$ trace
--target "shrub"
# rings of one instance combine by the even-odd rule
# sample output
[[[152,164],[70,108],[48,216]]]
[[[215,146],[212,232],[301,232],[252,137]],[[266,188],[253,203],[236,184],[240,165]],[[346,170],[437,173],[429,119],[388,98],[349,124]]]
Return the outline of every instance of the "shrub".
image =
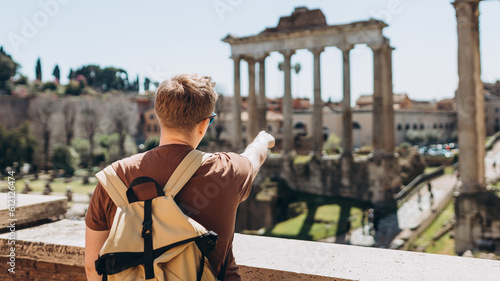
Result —
[[[323,144],[323,149],[326,153],[330,155],[337,154],[340,152],[340,138],[333,133],[328,137],[327,141]]]
[[[46,82],[45,84],[44,82],[42,89],[43,91],[48,90],[55,91],[57,88],[57,84],[53,82]]]
[[[145,151],[151,150],[152,149],[158,146],[159,146],[160,141],[160,137],[158,136],[150,136],[145,142]]]
[[[77,153],[72,147],[64,145],[60,145],[55,147],[51,160],[54,169],[60,169],[64,170],[66,175],[73,175],[74,172],[79,163],[79,158]]]

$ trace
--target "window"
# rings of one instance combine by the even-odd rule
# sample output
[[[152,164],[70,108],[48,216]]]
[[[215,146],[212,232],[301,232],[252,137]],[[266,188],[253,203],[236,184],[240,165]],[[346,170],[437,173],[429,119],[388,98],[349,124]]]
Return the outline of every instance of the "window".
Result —
[[[405,128],[405,130],[409,130],[410,128],[410,124],[408,123],[406,123]]]
[[[433,126],[434,129],[437,129],[438,127],[437,123],[434,123]]]
[[[305,124],[301,122],[299,122],[295,124],[294,127],[296,129],[305,129]]]
[[[154,114],[150,114],[150,119],[153,120],[154,120],[155,116]]]
[[[495,113],[498,113],[499,112],[499,108],[495,108]]]
[[[268,124],[267,129],[268,132],[272,132],[272,127],[273,126],[269,125]]]
[[[243,125],[242,128],[242,132],[246,132],[246,126]]]
[[[443,129],[441,128],[443,128],[443,124],[441,123],[439,123],[439,128]]]
[[[415,122],[413,125],[413,129],[416,130],[417,130],[418,126]]]
[[[150,132],[151,132],[151,125],[148,125],[147,127],[147,131]]]
[[[397,125],[397,130],[400,131],[402,130],[402,125],[400,124]]]
[[[355,129],[361,129],[361,126],[359,122],[355,121],[353,121],[352,124],[352,128]]]
[[[424,130],[425,126],[422,122],[420,125],[420,129],[423,130]]]

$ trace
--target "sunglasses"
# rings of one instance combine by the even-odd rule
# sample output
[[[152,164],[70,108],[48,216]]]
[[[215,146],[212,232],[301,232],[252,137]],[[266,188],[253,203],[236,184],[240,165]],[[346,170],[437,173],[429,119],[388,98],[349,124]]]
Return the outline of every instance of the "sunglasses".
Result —
[[[202,119],[198,122],[196,123],[199,123],[208,118],[209,120],[210,118],[209,125],[212,124],[212,123],[217,115],[215,114],[217,113],[212,113],[212,115],[208,117],[206,117]]]

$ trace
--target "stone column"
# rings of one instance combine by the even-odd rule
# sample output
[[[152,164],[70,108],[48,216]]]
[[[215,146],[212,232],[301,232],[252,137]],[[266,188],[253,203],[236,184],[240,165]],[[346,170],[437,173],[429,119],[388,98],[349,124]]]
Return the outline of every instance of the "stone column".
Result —
[[[383,89],[382,84],[383,86],[382,78],[383,76],[382,59],[381,51],[382,47],[378,46],[370,46],[373,52],[374,56],[374,68],[373,72],[374,76],[373,87],[374,85],[373,98],[373,108],[372,113],[373,117],[372,120],[373,126],[372,137],[372,141],[374,152],[374,158],[380,158],[384,153],[383,145],[384,139],[383,112],[382,95]]]
[[[458,137],[460,149],[460,159],[459,168],[462,181],[455,203],[455,214],[456,218],[455,231],[455,250],[459,255],[467,250],[476,248],[476,240],[473,233],[473,227],[477,222],[476,214],[479,206],[483,204],[484,199],[480,199],[485,188],[485,169],[484,165],[485,149],[484,145],[485,141],[484,96],[483,84],[480,77],[481,72],[479,42],[479,0],[456,0],[453,4],[456,10],[458,39],[458,70],[459,82],[456,97],[457,103]]]
[[[342,112],[342,138],[341,143],[343,151],[341,162],[341,167],[342,175],[341,182],[344,187],[350,187],[351,183],[351,175],[353,142],[352,115],[351,99],[350,80],[350,52],[354,45],[345,45],[338,48],[342,51],[343,63],[343,89]]]
[[[265,78],[265,60],[268,55],[263,56],[258,58],[259,66],[259,92],[257,104],[258,120],[258,129],[259,131],[267,129],[267,122],[266,118],[267,108],[266,93],[265,89],[266,85]]]
[[[313,147],[312,145],[313,154],[318,157],[321,157],[322,153],[323,141],[323,116],[322,112],[323,104],[321,96],[321,80],[320,63],[320,59],[321,53],[325,50],[322,48],[314,48],[309,50],[313,54],[314,60],[313,68],[314,82],[314,97],[313,110],[312,123]]]
[[[351,101],[350,76],[350,51],[354,46],[350,45],[338,47],[341,49],[343,58],[343,89],[342,112],[342,122],[343,126],[342,131],[342,139],[341,143],[343,150],[343,157],[352,157],[353,142],[352,115]]]
[[[241,129],[242,131],[241,112],[241,100],[240,89],[241,91],[240,82],[240,68],[241,56],[233,56],[232,58],[234,62],[234,86],[233,109],[233,121],[232,144],[233,148],[236,152],[242,148],[242,134]]]
[[[380,50],[381,59],[382,81],[382,98],[383,122],[384,130],[383,128],[384,136],[382,148],[388,157],[394,157],[395,141],[394,111],[393,104],[393,93],[392,70],[392,55],[393,47],[387,46]]]
[[[293,132],[292,128],[293,124],[293,105],[291,89],[291,57],[295,52],[291,50],[281,51],[284,57],[284,87],[283,110],[284,127],[283,130],[283,149],[285,154],[287,154],[293,150]]]
[[[479,17],[478,1],[455,1],[453,4],[456,10],[458,38],[458,67],[459,83],[456,96],[457,102],[458,136],[460,151],[460,173],[462,180],[462,185],[459,191],[464,194],[476,193],[484,190],[484,179],[485,133],[483,85],[480,76],[479,29],[478,23]]]
[[[255,64],[256,62],[254,58],[245,58],[248,64],[249,84],[249,90],[247,104],[248,120],[247,129],[247,143],[252,142],[255,137],[256,137],[258,133],[258,129],[257,118],[258,118],[257,111],[257,104],[255,84],[256,84],[255,77]]]

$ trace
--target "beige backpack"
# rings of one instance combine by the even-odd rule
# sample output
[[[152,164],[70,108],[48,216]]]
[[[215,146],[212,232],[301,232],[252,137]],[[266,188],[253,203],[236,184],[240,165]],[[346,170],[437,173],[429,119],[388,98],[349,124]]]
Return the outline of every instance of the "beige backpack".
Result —
[[[206,257],[215,247],[218,235],[211,231],[207,231],[204,227],[183,213],[174,200],[175,196],[209,156],[197,150],[192,150],[183,160],[176,169],[163,189],[153,179],[146,177],[136,178],[127,188],[110,165],[95,175],[117,207],[116,214],[109,235],[100,252],[96,265],[97,273],[104,275],[102,280],[140,280],[153,279],[158,280],[213,281],[224,278],[225,268],[227,264],[227,258],[221,269],[221,273],[218,277]],[[144,201],[138,201],[132,187],[147,182],[155,182],[158,197]]]

